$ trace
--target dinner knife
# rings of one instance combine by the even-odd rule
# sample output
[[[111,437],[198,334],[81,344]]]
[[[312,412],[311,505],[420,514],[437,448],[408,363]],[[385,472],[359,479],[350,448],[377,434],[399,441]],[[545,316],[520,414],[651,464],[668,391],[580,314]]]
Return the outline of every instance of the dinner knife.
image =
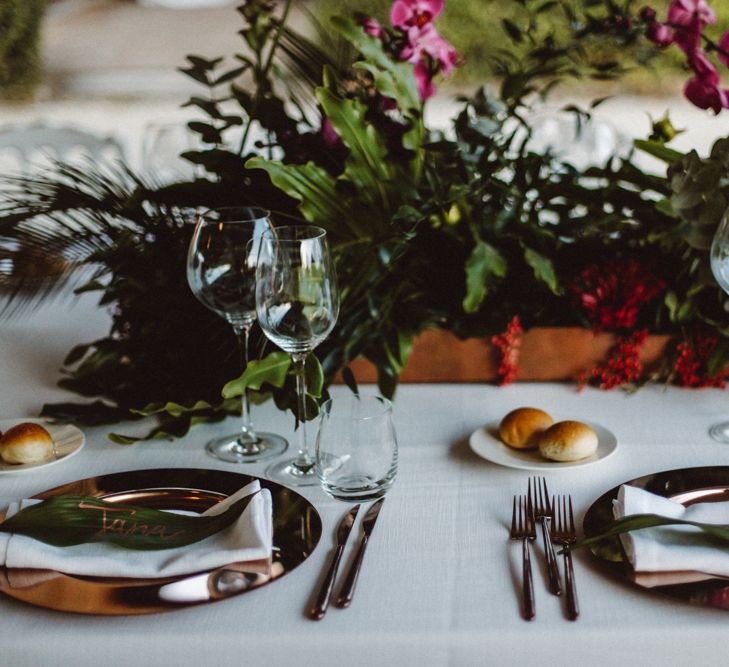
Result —
[[[326,575],[318,593],[316,600],[309,613],[310,617],[315,620],[320,620],[326,613],[338,568],[347,539],[350,533],[356,516],[360,508],[360,504],[356,504],[341,520],[337,530],[337,545],[335,549]]]
[[[340,590],[337,602],[337,606],[344,608],[348,607],[351,603],[359,573],[369,537],[372,532],[385,498],[383,497],[370,506],[362,521],[363,535],[358,550],[343,584]]]

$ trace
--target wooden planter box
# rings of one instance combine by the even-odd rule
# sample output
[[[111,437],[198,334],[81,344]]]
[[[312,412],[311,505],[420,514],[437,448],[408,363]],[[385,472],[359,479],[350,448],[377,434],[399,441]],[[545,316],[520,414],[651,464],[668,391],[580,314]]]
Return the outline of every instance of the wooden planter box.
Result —
[[[573,381],[582,373],[590,370],[606,358],[608,352],[615,342],[615,335],[606,333],[596,334],[589,330],[576,327],[557,328],[535,327],[523,334],[519,357],[519,381]],[[435,329],[424,332],[417,337],[409,360],[401,376],[401,382],[498,382],[499,353],[488,339],[461,340],[449,332]],[[660,361],[671,337],[667,335],[653,335],[648,337],[641,354],[641,360],[648,369]],[[371,363],[361,359],[351,363],[350,367],[359,383],[376,382],[376,369]]]

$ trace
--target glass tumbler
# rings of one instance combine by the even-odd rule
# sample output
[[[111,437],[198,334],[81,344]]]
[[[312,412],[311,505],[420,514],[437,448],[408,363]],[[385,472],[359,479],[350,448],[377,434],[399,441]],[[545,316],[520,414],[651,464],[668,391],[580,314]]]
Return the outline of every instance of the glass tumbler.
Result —
[[[315,450],[315,470],[324,490],[333,497],[340,500],[356,502],[371,500],[383,496],[393,483],[397,472],[398,456],[397,440],[392,417],[392,403],[381,397],[351,394],[326,400],[321,407]]]

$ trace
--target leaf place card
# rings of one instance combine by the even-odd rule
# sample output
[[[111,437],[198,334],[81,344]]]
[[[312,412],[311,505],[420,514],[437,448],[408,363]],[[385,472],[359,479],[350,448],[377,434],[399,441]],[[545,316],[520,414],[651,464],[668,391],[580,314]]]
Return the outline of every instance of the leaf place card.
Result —
[[[58,496],[24,508],[0,524],[0,532],[21,534],[52,545],[61,547],[93,542],[108,542],[127,549],[146,550],[158,550],[185,546],[202,540],[230,526],[243,512],[256,494],[252,493],[238,500],[222,513],[196,516],[183,515],[166,511],[109,502],[98,498],[78,496]]]

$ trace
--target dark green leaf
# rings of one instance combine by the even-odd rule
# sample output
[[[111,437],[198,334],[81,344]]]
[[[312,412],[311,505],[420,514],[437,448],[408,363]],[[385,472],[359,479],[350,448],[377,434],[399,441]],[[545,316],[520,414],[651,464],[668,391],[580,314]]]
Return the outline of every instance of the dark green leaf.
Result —
[[[596,544],[609,538],[631,531],[654,527],[675,525],[684,526],[692,526],[698,528],[709,535],[729,543],[729,527],[723,525],[702,523],[678,519],[652,514],[638,514],[623,517],[615,520],[601,533],[579,541],[571,546],[569,550],[573,550]]]
[[[479,240],[474,247],[465,265],[467,292],[462,304],[465,312],[470,313],[476,312],[487,295],[489,285],[494,278],[502,278],[506,275],[507,267],[506,261],[496,248],[485,242]]]
[[[517,27],[513,22],[508,19],[502,19],[501,23],[503,28],[507,33],[512,40],[516,43],[521,43],[523,40],[523,34],[520,28]]]
[[[527,263],[533,270],[536,278],[547,285],[552,293],[559,294],[560,290],[553,263],[550,259],[530,248],[524,248],[524,258]]]
[[[57,496],[21,510],[0,524],[0,532],[21,534],[52,545],[62,547],[91,542],[109,542],[128,549],[145,550],[158,550],[185,546],[206,538],[228,527],[241,515],[256,493],[237,500],[224,512],[218,515],[202,516],[191,516],[142,507],[114,503],[91,497]]]

